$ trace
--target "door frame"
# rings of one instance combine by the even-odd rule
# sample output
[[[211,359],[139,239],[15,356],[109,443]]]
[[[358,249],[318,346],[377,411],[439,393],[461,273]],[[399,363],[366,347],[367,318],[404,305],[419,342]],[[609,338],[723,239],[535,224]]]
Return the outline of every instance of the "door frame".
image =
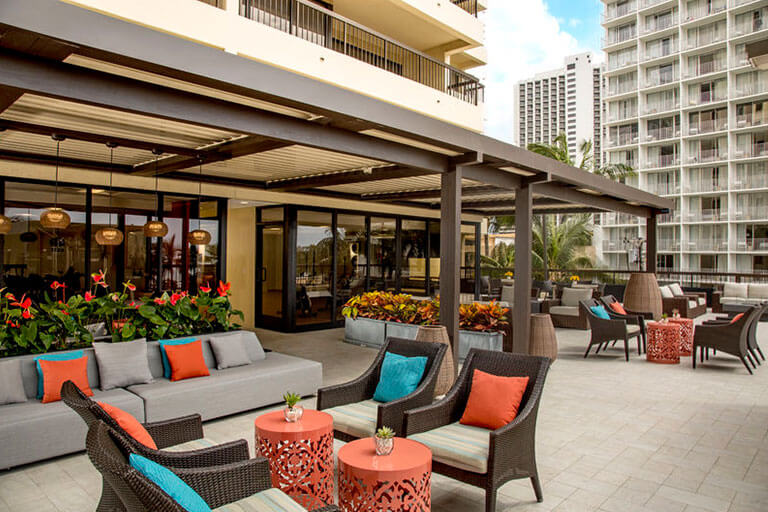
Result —
[[[282,330],[286,329],[285,300],[285,258],[283,258],[282,295],[281,300],[283,311],[283,315],[279,317],[263,314],[263,293],[264,273],[265,271],[263,253],[264,246],[263,241],[264,229],[270,227],[279,227],[282,231],[282,235],[283,251],[285,251],[285,240],[286,236],[285,221],[278,221],[260,222],[260,211],[259,213],[255,227],[256,232],[255,237],[255,258],[254,281],[254,327],[277,330]]]

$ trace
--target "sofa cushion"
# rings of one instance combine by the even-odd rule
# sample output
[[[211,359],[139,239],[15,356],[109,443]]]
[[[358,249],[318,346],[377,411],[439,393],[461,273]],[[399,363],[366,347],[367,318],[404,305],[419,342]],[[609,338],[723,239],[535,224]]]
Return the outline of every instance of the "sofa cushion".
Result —
[[[553,315],[575,316],[579,316],[579,308],[571,306],[550,306],[550,314]]]
[[[661,286],[660,289],[661,294],[662,298],[672,298],[675,296],[674,295],[669,287],[670,286]]]
[[[529,380],[528,376],[520,377],[500,376],[474,369],[470,392],[460,423],[462,424],[495,430],[513,421],[517,414]]]
[[[93,346],[100,376],[101,389],[104,390],[151,382],[153,378],[149,368],[147,356],[147,343],[145,339],[139,339],[133,341],[116,343],[94,342]]]
[[[600,305],[596,305],[598,306],[594,306],[590,307],[591,312],[596,316],[601,319],[610,320],[611,318],[604,306]]]
[[[706,298],[704,297],[698,297],[697,300],[699,306],[707,305],[706,304]]]
[[[748,298],[748,291],[749,287],[748,284],[736,283],[725,283],[723,290],[723,297],[729,297]]]
[[[688,300],[687,304],[689,309],[694,309],[698,307],[698,304],[696,300]]]
[[[145,415],[147,421],[158,421],[198,413],[206,420],[281,402],[283,393],[288,389],[301,395],[315,394],[322,381],[322,367],[320,363],[279,353],[271,352],[262,360],[243,366],[221,370],[210,369],[210,377],[172,382],[166,379],[156,379],[153,383],[134,385],[126,388],[145,400]]]
[[[429,447],[433,454],[433,460],[464,470],[482,474],[487,473],[490,437],[491,430],[456,423],[452,423],[433,430],[408,436],[412,440],[417,441]]]
[[[374,393],[374,399],[379,402],[390,402],[406,396],[414,392],[421,381],[426,367],[427,357],[422,356],[414,357],[408,357],[394,353],[386,352],[381,367],[379,381]]]
[[[759,299],[768,300],[768,284],[748,284],[748,298],[755,299]]]
[[[500,300],[506,302],[510,304],[514,304],[514,287],[512,286],[503,285],[501,291]]]
[[[42,403],[48,403],[61,400],[61,388],[64,383],[71,380],[86,396],[93,396],[93,392],[89,386],[87,372],[87,356],[83,355],[84,356],[76,359],[55,361],[43,359],[38,360],[37,363],[43,376],[43,391]]]
[[[334,429],[352,436],[361,438],[373,436],[376,432],[378,408],[380,403],[372,400],[363,401],[330,408],[323,411],[332,416]]]
[[[196,340],[192,342],[176,345],[169,344],[163,347],[171,370],[171,381],[176,381],[199,377],[205,377],[211,375],[207,367],[203,355],[201,340]]]
[[[214,509],[215,512],[304,512],[307,511],[293,499],[282,491],[276,488],[271,488],[230,504]]]
[[[627,324],[626,326],[626,330],[627,334],[634,334],[640,332],[640,326],[635,324]]]
[[[97,402],[97,405],[110,417],[132,438],[143,445],[157,451],[157,446],[154,440],[144,426],[132,415],[119,408],[105,402]]]
[[[218,336],[212,336],[209,340],[210,345],[216,359],[217,369],[222,370],[228,368],[246,365],[251,362],[245,347],[243,340],[243,336],[241,332],[235,332],[237,333]]]
[[[163,377],[171,379],[173,371],[169,359],[168,361],[167,348],[169,346],[180,346],[193,343],[197,341],[200,342],[200,350],[202,356],[202,342],[200,337],[193,336],[193,337],[182,338],[162,340],[158,341],[160,347],[160,351],[162,359],[163,369]]]
[[[87,427],[82,418],[62,401],[45,404],[31,398],[26,402],[3,406],[0,415],[0,467],[6,468],[84,450]],[[141,398],[123,389],[104,391],[96,389],[94,393],[94,400],[110,403],[131,414],[140,421],[144,421],[144,406]]]
[[[44,373],[41,368],[39,361],[43,360],[50,361],[65,361],[82,358],[84,354],[84,350],[77,350],[73,351],[65,351],[45,354],[34,356],[34,360],[36,364],[38,379],[38,385],[37,398],[42,400],[44,393]]]
[[[573,307],[578,307],[579,301],[592,299],[592,288],[573,288],[567,287],[563,289],[561,300],[562,306]]]
[[[667,286],[669,287],[669,288],[672,292],[674,296],[680,296],[685,295],[685,293],[682,289],[679,283],[673,283]]]
[[[747,299],[739,297],[721,297],[720,300],[720,304],[744,304]]]
[[[21,362],[17,359],[0,361],[0,406],[8,404],[25,402],[27,399],[24,389],[21,368]]]

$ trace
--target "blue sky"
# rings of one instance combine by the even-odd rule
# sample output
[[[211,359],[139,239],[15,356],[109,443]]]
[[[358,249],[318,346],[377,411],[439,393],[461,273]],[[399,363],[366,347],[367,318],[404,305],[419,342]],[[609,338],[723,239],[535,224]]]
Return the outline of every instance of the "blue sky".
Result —
[[[489,66],[470,71],[481,77],[486,86],[486,133],[493,137],[514,143],[513,111],[513,88],[516,82],[534,74],[561,66],[564,56],[583,51],[593,51],[599,63],[602,59],[600,44],[602,33],[600,18],[603,4],[598,0],[489,0],[489,10],[483,14],[486,25],[486,43],[489,55]]]

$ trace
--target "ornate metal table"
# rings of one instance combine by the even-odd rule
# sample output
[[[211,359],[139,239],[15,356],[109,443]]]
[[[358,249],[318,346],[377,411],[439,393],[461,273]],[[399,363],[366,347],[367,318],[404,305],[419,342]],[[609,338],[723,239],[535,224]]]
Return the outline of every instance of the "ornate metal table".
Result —
[[[681,334],[682,328],[680,323],[664,322],[649,322],[647,325],[647,361],[664,364],[679,364],[680,360]]]
[[[397,512],[401,511],[418,512],[428,512],[431,508],[431,476],[432,454],[429,448],[422,444],[408,439],[396,438],[392,454],[378,457],[375,452],[375,443],[373,438],[365,438],[348,443],[338,451],[339,505],[342,512]]]
[[[298,422],[292,423],[286,422],[282,410],[261,415],[255,421],[256,452],[269,460],[271,477],[273,486],[283,491],[308,510],[325,506],[333,503],[334,487],[333,446],[333,417],[323,411],[305,410],[302,419]]]
[[[680,356],[691,356],[693,347],[694,327],[694,320],[687,318],[670,318],[669,323],[679,324],[681,327],[681,331]]]

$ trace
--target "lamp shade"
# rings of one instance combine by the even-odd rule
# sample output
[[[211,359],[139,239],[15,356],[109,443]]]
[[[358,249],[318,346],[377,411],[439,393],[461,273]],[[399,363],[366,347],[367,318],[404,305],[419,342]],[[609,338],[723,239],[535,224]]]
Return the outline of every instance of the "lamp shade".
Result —
[[[168,226],[164,222],[156,220],[150,220],[143,226],[143,230],[146,237],[164,237],[168,232]]]
[[[40,223],[44,228],[55,229],[65,229],[70,225],[71,219],[68,213],[61,208],[57,207],[51,207],[44,210],[40,217]]]
[[[114,246],[119,245],[123,242],[124,236],[121,230],[114,227],[106,227],[98,230],[95,235],[95,240],[99,245],[108,246]]]
[[[192,245],[206,245],[210,243],[211,239],[211,235],[208,231],[200,229],[196,229],[188,233],[187,237],[187,241]]]
[[[12,222],[10,218],[4,215],[0,215],[0,235],[4,235],[10,232],[12,227]]]

